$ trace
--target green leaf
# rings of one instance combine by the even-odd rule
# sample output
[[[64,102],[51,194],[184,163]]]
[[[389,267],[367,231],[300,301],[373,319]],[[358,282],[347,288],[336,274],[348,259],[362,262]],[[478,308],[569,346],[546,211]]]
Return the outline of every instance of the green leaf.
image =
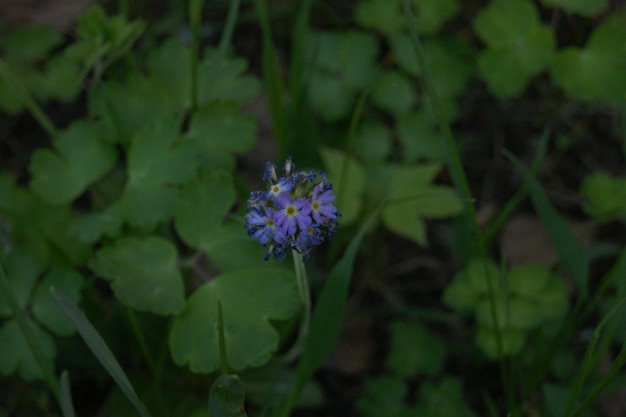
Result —
[[[236,197],[232,177],[223,172],[215,171],[207,171],[187,184],[183,190],[175,214],[175,229],[186,244],[197,249],[203,246],[206,242],[211,240],[215,234],[219,232],[220,225],[233,205]]]
[[[112,238],[117,237],[120,233],[123,220],[120,205],[115,203],[99,214],[94,212],[74,215],[68,227],[67,233],[70,237],[75,238],[83,243],[92,244],[100,240],[103,235]]]
[[[258,79],[250,75],[246,75],[247,65],[246,61],[241,58],[219,58],[220,54],[218,50],[214,49],[210,49],[205,52],[205,57],[200,64],[199,69],[199,77],[198,81],[199,99],[200,104],[215,101],[231,101],[242,105],[248,103],[258,95],[260,88],[260,83]]]
[[[310,76],[309,85],[309,96],[312,105],[322,119],[327,122],[332,122],[340,120],[347,117],[352,109],[353,105],[353,98],[352,93],[347,85],[346,85],[334,75],[320,72],[316,72]]]
[[[509,327],[509,328],[497,330],[488,326],[478,328],[476,339],[478,345],[489,358],[494,359],[498,358],[498,332],[501,339],[502,356],[514,355],[521,350],[526,340],[526,333],[521,330]]]
[[[605,172],[597,172],[584,178],[581,185],[581,192],[586,201],[582,208],[595,220],[602,222],[620,219],[626,217],[626,178],[615,177]]]
[[[415,104],[417,100],[415,92],[415,88],[407,78],[397,72],[389,72],[379,79],[372,90],[371,99],[377,106],[386,111],[397,118],[407,114]]]
[[[113,148],[101,141],[96,126],[83,121],[78,121],[73,124],[54,141],[55,152],[48,149],[39,149],[34,152],[30,166],[30,171],[32,176],[31,185],[33,191],[47,202],[53,205],[59,205],[71,202],[86,190],[90,184],[105,174],[114,165],[116,156]]]
[[[356,9],[356,19],[359,24],[368,28],[373,28],[387,35],[398,33],[402,31],[406,28],[406,21],[402,11],[400,0],[367,0],[359,3]],[[417,24],[418,30],[422,33],[426,33],[433,34],[440,30],[443,24],[457,14],[459,10],[459,3],[455,0],[411,0]]]
[[[78,265],[84,263],[89,254],[88,247],[65,234],[72,215],[71,209],[68,205],[51,207],[28,190],[15,185],[14,180],[8,175],[0,175],[0,193],[3,197],[0,201],[0,211],[11,221],[11,240],[33,255],[43,270],[52,264]]]
[[[34,64],[41,60],[45,59],[52,51],[56,47],[63,41],[63,37],[61,33],[48,26],[39,26],[21,25],[11,30],[1,42],[1,45],[4,57],[8,62],[16,62]]]
[[[6,260],[2,260],[6,263],[6,271],[9,282],[17,300],[18,304],[21,309],[25,309],[29,303],[31,297],[31,293],[37,280],[40,271],[36,260],[28,252],[20,252],[7,256]],[[0,316],[11,316],[12,312],[11,305],[3,292],[0,292]]]
[[[420,159],[425,159],[443,161],[446,156],[445,150],[439,137],[433,118],[428,110],[424,110],[416,112],[411,112],[396,120],[396,130],[399,138],[403,146],[403,150],[402,154],[405,162],[414,162]]]
[[[243,384],[237,375],[222,375],[212,384],[209,396],[209,409],[211,417],[247,417],[244,407],[245,392]]]
[[[67,54],[74,59],[82,62],[87,69],[100,63],[99,71],[103,71],[105,67],[128,51],[132,45],[140,36],[145,28],[145,24],[140,21],[128,22],[124,16],[119,15],[108,18],[103,8],[99,5],[94,5],[78,21],[76,27],[77,41],[67,49]]]
[[[391,324],[391,349],[387,357],[386,363],[387,367],[398,375],[407,378],[419,373],[430,375],[436,375],[441,372],[447,351],[445,343],[439,338],[434,335],[427,332],[425,328],[420,325],[397,321]]]
[[[514,164],[517,170],[522,174],[525,184],[529,191],[533,204],[549,234],[559,254],[561,261],[578,287],[578,289],[581,299],[585,299],[588,294],[588,271],[586,258],[582,247],[548,199],[541,187],[532,175],[522,164],[517,158],[508,152],[504,153]]]
[[[62,336],[68,336],[74,333],[74,326],[59,307],[50,292],[50,288],[56,288],[65,294],[72,302],[77,303],[80,298],[80,290],[83,279],[76,271],[67,268],[57,267],[48,272],[38,284],[33,297],[32,306],[33,315],[38,321],[55,334]]]
[[[376,121],[365,121],[358,129],[354,139],[354,151],[361,160],[370,162],[377,161],[385,161],[389,155],[391,151],[392,140],[391,133],[384,123]]]
[[[357,407],[364,417],[378,417],[383,415],[389,417],[408,417],[414,414],[404,402],[408,390],[406,384],[401,379],[385,376],[380,376],[366,381],[365,390],[357,402]]]
[[[342,214],[341,223],[345,225],[349,224],[355,221],[361,209],[364,189],[366,185],[366,181],[364,169],[358,161],[348,156],[343,152],[332,148],[322,147],[320,150],[320,155],[324,164],[329,182],[333,184],[335,194],[336,198],[335,203],[338,209]]]
[[[0,351],[3,353],[0,356],[0,372],[4,375],[10,375],[17,373],[25,380],[30,381],[36,379],[42,379],[41,370],[29,344],[20,329],[15,319],[8,319],[0,328]],[[56,349],[53,340],[46,332],[42,330],[34,323],[27,319],[27,325],[29,325],[34,335],[45,358],[52,361],[56,353]]]
[[[423,164],[398,169],[395,179],[403,181],[383,210],[381,217],[383,222],[388,229],[423,246],[427,244],[426,229],[423,218],[444,218],[454,216],[462,211],[463,206],[456,195],[454,189],[448,186],[441,186],[429,184],[442,167],[438,164]]]
[[[400,2],[397,0],[365,0],[357,3],[355,10],[355,19],[361,26],[378,30],[384,34],[389,35],[402,31],[406,26],[405,20],[400,10]]]
[[[565,12],[577,14],[584,17],[591,18],[596,16],[605,11],[608,6],[609,2],[608,0],[595,0],[591,1],[587,0],[541,0],[541,3],[548,7],[557,7],[563,9]]]
[[[529,77],[538,73],[550,65],[552,59],[555,46],[554,36],[548,28],[540,24],[538,13],[532,3],[525,0],[498,0],[491,3],[478,14],[474,21],[474,29],[489,49],[482,52],[479,57],[478,67],[490,90],[493,94],[504,97],[511,97],[522,91],[526,84]]]
[[[182,277],[177,264],[177,252],[175,247],[168,241],[160,237],[151,236],[143,238],[124,237],[98,251],[89,266],[95,273],[112,281],[111,286],[117,298],[123,303],[130,306],[139,311],[147,311],[162,315],[177,314],[183,309],[185,304]]]
[[[165,221],[173,215],[180,192],[179,187],[191,178],[195,171],[198,163],[197,149],[192,142],[187,140],[177,141],[179,135],[178,128],[175,123],[169,120],[163,120],[133,137],[128,154],[128,179],[122,201],[123,214],[129,223],[133,226],[146,231],[152,231],[158,223]]]
[[[265,253],[265,248],[245,233],[243,221],[227,221],[216,228],[215,232],[208,236],[202,244],[208,255],[211,261],[219,270],[224,271],[243,268],[252,268],[261,267],[266,264],[263,260]]]
[[[501,274],[497,265],[492,261],[488,259],[472,259],[464,269],[456,274],[451,284],[446,288],[443,298],[445,304],[458,310],[468,312],[474,310],[479,300],[488,294],[489,288],[489,284],[488,280],[492,280],[492,288],[498,288]]]
[[[144,405],[138,397],[124,371],[98,332],[89,321],[83,312],[68,298],[58,291],[51,289],[52,293],[61,308],[72,322],[86,344],[117,384],[120,389],[133,405],[141,417],[151,417]]]
[[[423,417],[476,417],[477,415],[469,406],[463,398],[463,388],[460,380],[453,377],[444,377],[437,383],[425,383],[420,386],[418,403],[414,408],[412,415]]]
[[[242,113],[237,104],[225,102],[211,102],[198,109],[191,119],[188,136],[199,145],[202,152],[202,157],[209,157],[216,148],[224,151],[235,152],[242,152],[250,150],[255,143],[256,129],[255,119],[252,115]]]
[[[168,92],[162,84],[153,78],[149,78],[142,74],[131,72],[124,83],[109,81],[100,83],[89,95],[89,107],[90,113],[100,120],[102,133],[110,142],[127,144],[132,136],[158,121],[169,118],[173,112],[176,102],[169,97]]]
[[[518,297],[528,300],[532,303],[532,307],[539,316],[541,320],[555,318],[563,316],[566,312],[568,307],[568,292],[561,278],[553,273],[541,264],[529,263],[523,265],[519,265],[510,269],[506,276],[507,286],[510,291]]]
[[[366,88],[378,75],[379,70],[376,63],[379,52],[378,40],[373,34],[355,31],[345,32],[321,32],[314,34],[310,48],[314,63],[322,72],[333,76],[342,83],[346,85],[350,91],[354,92]]]
[[[552,79],[572,98],[583,100],[593,100],[598,99],[617,104],[626,102],[626,80],[623,75],[626,64],[626,52],[621,41],[626,35],[626,13],[612,15],[594,30],[584,49],[580,49],[572,47],[565,48],[557,54],[551,69]]]
[[[151,77],[167,91],[171,105],[171,109],[175,112],[179,112],[190,107],[190,56],[191,52],[188,46],[184,45],[179,39],[169,39],[160,46],[151,50],[147,60],[148,70]]]
[[[414,10],[415,17],[419,33],[433,34],[439,31],[444,23],[453,17],[459,12],[460,8],[459,4],[457,0],[411,0]]]
[[[282,269],[266,267],[251,269],[239,269],[223,273],[200,287],[189,297],[185,308],[175,319],[170,333],[169,344],[174,361],[179,365],[187,365],[192,372],[208,374],[220,368],[218,344],[217,313],[218,299],[221,303],[223,312],[225,342],[229,365],[232,369],[239,370],[252,366],[259,366],[266,363],[278,347],[279,335],[269,322],[273,320],[284,320],[293,316],[301,307],[293,273]]]

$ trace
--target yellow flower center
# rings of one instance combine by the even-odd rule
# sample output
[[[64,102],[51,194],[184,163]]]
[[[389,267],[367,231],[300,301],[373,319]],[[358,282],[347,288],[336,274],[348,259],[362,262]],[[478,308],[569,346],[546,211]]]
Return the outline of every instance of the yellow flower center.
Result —
[[[297,211],[295,207],[296,206],[290,205],[286,207],[285,212],[287,216],[291,217],[295,216]]]

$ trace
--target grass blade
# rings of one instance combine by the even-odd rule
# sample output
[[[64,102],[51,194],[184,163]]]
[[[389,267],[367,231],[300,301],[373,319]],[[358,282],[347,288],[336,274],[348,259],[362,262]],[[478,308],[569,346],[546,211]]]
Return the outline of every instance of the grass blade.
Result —
[[[543,223],[546,228],[564,266],[577,285],[579,290],[579,300],[585,300],[588,294],[586,257],[583,249],[563,220],[548,199],[542,188],[529,171],[514,155],[507,151],[503,153],[512,161],[516,168],[522,175],[534,206]]]
[[[60,307],[71,321],[87,345],[116,383],[142,417],[152,417],[138,397],[125,373],[100,335],[80,309],[75,306],[73,302],[61,293],[52,288],[51,291]]]
[[[63,416],[64,417],[75,417],[75,413],[72,400],[71,389],[69,379],[69,375],[67,371],[63,371],[61,375],[59,384],[60,390],[60,404]]]
[[[268,101],[273,130],[280,148],[284,150],[285,136],[285,113],[283,97],[283,91],[284,87],[281,77],[281,72],[278,63],[278,55],[273,43],[266,1],[264,0],[254,0],[254,3],[262,33],[262,64],[263,80],[265,87],[265,91],[268,97]]]

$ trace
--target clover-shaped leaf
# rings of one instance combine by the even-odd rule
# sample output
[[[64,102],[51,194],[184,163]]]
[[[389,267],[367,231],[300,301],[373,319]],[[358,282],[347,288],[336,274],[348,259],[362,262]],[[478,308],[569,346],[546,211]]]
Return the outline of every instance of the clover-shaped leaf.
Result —
[[[388,229],[423,246],[427,245],[426,227],[423,218],[444,218],[453,216],[461,212],[463,206],[451,187],[430,184],[441,168],[441,164],[424,164],[400,168],[390,183],[392,187],[397,180],[401,182],[382,211],[381,217],[383,222]]]
[[[177,186],[184,184],[189,180],[196,170],[198,160],[197,147],[189,140],[177,141],[179,135],[178,128],[174,122],[166,119],[137,134],[132,140],[128,155],[128,179],[122,200],[123,213],[128,222],[135,227],[148,231],[152,230],[160,222],[167,220],[174,212],[180,192]]]
[[[35,195],[29,190],[16,185],[12,177],[8,175],[0,175],[0,211],[11,221],[11,239],[33,255],[42,269],[57,263],[76,265],[84,263],[88,255],[88,247],[66,233],[72,214],[70,205],[51,206]]]
[[[391,350],[388,355],[386,361],[387,367],[402,377],[410,377],[418,372],[430,375],[436,375],[441,371],[446,353],[446,346],[441,339],[436,336],[431,334],[420,325],[409,323],[405,323],[397,321],[391,324]]]
[[[265,248],[252,239],[246,234],[241,221],[231,220],[219,225],[211,235],[206,235],[205,240],[201,243],[211,261],[219,270],[226,271],[235,269],[260,267],[265,264],[263,260],[265,253]]]
[[[79,292],[82,281],[81,276],[73,270],[66,267],[54,267],[39,281],[40,268],[37,260],[25,252],[17,252],[4,259],[9,283],[14,293],[21,311],[30,313],[25,315],[28,325],[39,342],[45,358],[52,360],[55,356],[56,350],[54,342],[50,335],[42,329],[42,325],[54,333],[61,336],[71,335],[74,331],[74,327],[65,316],[50,294],[50,287],[54,286],[63,290],[74,302],[78,302],[80,296]],[[13,312],[4,294],[0,292],[0,316],[9,317],[0,328],[0,373],[7,375],[17,372],[22,377],[27,380],[43,378],[36,359],[15,318],[11,317]]]
[[[335,75],[321,72],[312,73],[309,83],[309,95],[312,105],[323,120],[330,122],[341,120],[349,115],[353,105],[353,95],[348,86],[342,83]]]
[[[99,214],[94,212],[74,215],[71,222],[68,227],[67,233],[70,237],[75,238],[83,243],[92,244],[98,241],[103,236],[112,237],[117,237],[120,233],[123,221],[120,205],[115,203]]]
[[[415,92],[415,88],[412,84],[409,79],[397,72],[389,72],[382,77],[375,85],[373,89],[371,98],[374,103],[382,109],[388,112],[395,117],[401,117],[409,112],[416,102],[417,98]]]
[[[405,382],[400,379],[387,376],[380,376],[369,380],[366,384],[365,391],[359,399],[357,405],[360,412],[367,417],[377,417],[382,415],[392,417],[409,417],[415,415],[408,405],[404,403],[408,388]]]
[[[166,239],[154,236],[150,236],[143,238],[125,237],[119,239],[112,244],[101,248],[89,264],[90,268],[97,274],[111,280],[111,287],[119,301],[137,310],[151,312],[162,315],[175,314],[181,311],[184,307],[184,291],[181,273],[177,264],[177,252],[175,247]]]
[[[473,259],[467,264],[465,268],[456,274],[452,283],[446,289],[444,293],[443,299],[446,305],[465,312],[469,312],[473,310],[480,299],[486,295],[490,287],[490,281],[493,288],[497,287],[500,280],[500,271],[493,261],[486,259]]]
[[[534,263],[529,263],[512,267],[508,272],[506,276],[508,290],[514,295],[515,299],[519,299],[529,303],[534,311],[538,316],[537,324],[545,320],[561,317],[567,310],[568,306],[568,296],[566,287],[562,280],[543,265]],[[516,316],[522,316],[521,310]],[[517,312],[512,307],[510,311]]]
[[[229,365],[236,370],[262,365],[267,362],[278,348],[279,336],[271,324],[270,320],[285,320],[291,317],[298,311],[300,304],[294,276],[291,272],[281,269],[267,267],[251,269],[240,269],[224,273],[200,287],[188,298],[186,307],[182,313],[176,317],[170,333],[169,345],[175,362],[180,365],[187,365],[193,373],[210,373],[220,368],[220,359],[218,339],[218,302],[221,303],[223,313],[225,349]]]
[[[334,189],[334,193],[336,197],[335,204],[342,214],[341,221],[342,224],[348,224],[355,221],[361,209],[363,197],[366,181],[364,169],[358,161],[348,156],[344,152],[334,149],[324,147],[319,151],[326,170],[329,182],[333,184]]]
[[[338,120],[350,114],[353,100],[353,94],[369,85],[378,76],[379,70],[375,63],[378,52],[378,41],[373,35],[355,31],[349,32],[320,32],[313,35],[310,47],[312,60],[315,69],[311,75],[311,82],[309,86],[309,95],[313,106],[325,120],[330,121]]]
[[[343,81],[352,91],[363,89],[374,80],[378,73],[378,69],[375,65],[379,47],[376,37],[369,33],[353,31],[346,32],[321,32],[316,34],[311,48],[315,65],[324,72],[335,75],[338,79]]]
[[[260,89],[260,83],[258,79],[250,75],[244,75],[247,68],[247,64],[245,60],[241,58],[227,57],[222,57],[218,50],[209,49],[204,52],[205,56],[200,65],[199,70],[198,88],[199,102],[204,103],[212,101],[231,101],[242,105],[251,101],[258,93]]]
[[[591,1],[587,0],[541,0],[541,3],[548,7],[558,7],[569,13],[574,13],[587,18],[595,17],[601,13],[607,8],[609,1],[607,0],[595,0]]]
[[[391,146],[392,142],[391,133],[384,123],[374,121],[364,121],[357,131],[354,140],[354,147],[355,152],[360,159],[364,161],[385,161],[391,151]]]
[[[584,178],[581,187],[581,192],[586,200],[583,207],[586,213],[590,215],[593,219],[601,222],[606,221],[614,220],[626,217],[626,178],[615,177],[605,172],[598,172]]]
[[[233,152],[242,152],[250,150],[255,143],[256,125],[254,117],[249,114],[245,114],[240,111],[239,105],[229,102],[214,102],[203,105],[192,117],[189,128],[188,136],[199,145],[204,157],[210,158],[211,154],[218,150]],[[208,165],[213,169],[216,165]]]
[[[415,162],[419,159],[444,160],[446,153],[435,126],[432,116],[428,110],[420,110],[422,111],[408,113],[396,121],[396,129],[399,139],[403,146],[403,150],[402,154],[405,162]]]
[[[0,372],[4,375],[10,375],[17,372],[23,379],[27,380],[42,379],[41,370],[29,344],[23,334],[16,320],[10,319],[3,323],[0,329],[0,351],[2,351],[2,355],[0,355]],[[31,329],[46,359],[52,360],[56,353],[56,348],[53,340],[51,336],[36,325],[32,321],[27,318],[27,322]]]
[[[552,79],[570,96],[576,99],[585,100],[599,99],[611,103],[623,103],[626,99],[626,77],[624,77],[625,53],[622,39],[626,38],[626,13],[612,15],[596,28],[583,49],[569,47],[559,51],[555,58],[551,70]]]
[[[474,29],[488,48],[480,54],[478,64],[479,69],[491,92],[498,96],[509,97],[519,94],[525,86],[530,76],[534,75],[546,68],[551,63],[555,45],[554,36],[548,28],[540,24],[538,14],[533,4],[525,0],[498,0],[493,2],[479,13],[474,22]]]
[[[400,32],[406,28],[406,21],[403,8],[400,0],[367,0],[359,3],[356,9],[356,19],[358,23],[365,27],[375,29],[387,35],[389,35]],[[455,16],[459,10],[459,5],[457,0],[412,0],[413,11],[417,26],[418,31],[429,34],[436,33],[446,21]]]
[[[178,233],[186,244],[195,248],[203,247],[214,235],[220,231],[220,226],[222,222],[234,203],[236,198],[232,177],[224,172],[214,171],[206,171],[195,179],[189,182],[183,190],[175,214],[175,226]]]
[[[414,409],[414,416],[427,417],[476,417],[477,415],[469,406],[463,398],[463,390],[461,381],[453,377],[444,377],[437,383],[426,383],[422,384],[419,390],[418,401]]]
[[[89,94],[89,103],[90,113],[98,119],[105,136],[110,142],[127,144],[134,135],[158,121],[170,117],[175,101],[170,97],[168,92],[162,84],[154,79],[131,71],[124,83],[111,81],[102,82]]]
[[[102,176],[111,168],[115,161],[115,153],[112,147],[101,141],[96,126],[82,121],[75,123],[57,137],[54,142],[55,152],[48,149],[38,149],[33,155],[30,167],[32,177],[31,186],[34,192],[50,204],[57,205],[68,203],[72,201],[85,191],[88,185]]]
[[[490,358],[495,359],[501,356],[505,356],[512,355],[520,351],[526,341],[526,332],[522,330],[510,327],[498,330],[488,326],[478,327],[476,335],[476,341],[484,353]],[[501,351],[497,350],[499,342],[501,347]]]
[[[146,25],[140,21],[128,22],[123,15],[108,17],[101,6],[97,5],[90,8],[78,21],[76,28],[77,41],[67,49],[67,54],[76,60],[81,61],[88,69],[100,62],[101,66],[100,71],[129,50],[132,45],[144,31]]]

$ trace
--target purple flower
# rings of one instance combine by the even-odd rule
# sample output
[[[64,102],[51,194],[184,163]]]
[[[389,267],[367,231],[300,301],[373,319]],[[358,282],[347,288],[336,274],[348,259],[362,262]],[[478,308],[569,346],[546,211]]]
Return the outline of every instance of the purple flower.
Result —
[[[288,192],[293,188],[293,184],[290,178],[286,177],[282,177],[274,184],[270,185],[268,193],[268,197],[275,198],[281,194]]]
[[[310,204],[306,198],[299,198],[292,201],[292,199],[289,193],[281,193],[275,200],[280,209],[275,212],[274,217],[275,224],[288,236],[293,236],[296,232],[296,225],[301,230],[305,230],[312,222],[310,215],[311,209]]]
[[[272,239],[277,243],[282,243],[286,240],[283,231],[277,227],[273,218],[274,212],[267,207],[264,207],[264,213],[258,210],[250,211],[246,216],[246,225],[248,229],[248,234],[258,241],[263,245],[265,245]]]
[[[335,199],[331,187],[326,183],[319,183],[314,189],[311,196],[311,215],[317,224],[321,224],[326,220],[331,219],[335,219],[337,214],[337,208],[333,203]]]
[[[248,200],[245,226],[248,233],[266,248],[265,261],[271,256],[283,260],[290,248],[301,254],[303,263],[310,255],[313,247],[321,244],[332,237],[338,224],[337,219],[341,216],[334,204],[335,198],[332,191],[332,185],[327,181],[323,172],[316,173],[313,169],[306,171],[297,171],[290,156],[283,167],[284,175],[279,178],[276,172],[276,165],[270,162],[266,163],[263,178],[268,188],[264,191],[252,191]]]

